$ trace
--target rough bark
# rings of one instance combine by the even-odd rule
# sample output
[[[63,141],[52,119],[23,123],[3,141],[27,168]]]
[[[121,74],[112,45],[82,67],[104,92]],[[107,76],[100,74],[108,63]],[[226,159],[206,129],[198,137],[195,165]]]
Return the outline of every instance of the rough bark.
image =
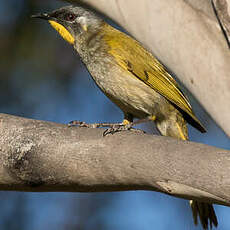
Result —
[[[230,80],[229,76],[230,70],[230,54],[226,38],[223,34],[212,6],[212,2],[214,3],[217,13],[228,39],[229,39],[229,25],[230,20],[229,13],[229,0],[150,0],[96,0],[68,0],[71,2],[83,2],[95,8],[116,21],[154,53],[164,64],[172,70],[181,81],[193,94],[212,117],[230,137],[230,108],[229,104],[230,100]]]
[[[171,138],[149,135],[131,131],[117,133],[103,137],[103,129],[72,127],[62,124],[28,119],[4,114],[0,114],[0,190],[29,191],[57,191],[92,192],[135,190],[148,190],[157,191],[188,199],[196,199],[219,204],[230,205],[230,177],[229,173],[230,163],[230,151],[192,142],[175,140]]]

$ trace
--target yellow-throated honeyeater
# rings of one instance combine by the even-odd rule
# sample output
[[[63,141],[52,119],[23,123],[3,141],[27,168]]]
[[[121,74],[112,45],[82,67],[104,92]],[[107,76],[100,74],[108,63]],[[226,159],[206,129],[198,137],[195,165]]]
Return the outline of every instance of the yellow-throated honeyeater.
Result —
[[[123,125],[127,125],[133,122],[133,118],[143,119],[147,118],[154,121],[158,130],[162,135],[176,138],[184,140],[188,140],[187,122],[200,131],[205,132],[204,128],[196,117],[188,100],[181,90],[178,84],[157,59],[138,42],[129,36],[113,27],[108,24],[94,13],[79,6],[67,6],[49,13],[40,14],[33,16],[48,20],[50,24],[54,27],[65,40],[71,44],[80,56],[95,82],[105,95],[123,111],[124,115]],[[190,201],[195,224],[197,224],[197,216],[199,216],[203,228],[207,229],[209,225],[217,226],[217,219],[212,204],[202,202]]]

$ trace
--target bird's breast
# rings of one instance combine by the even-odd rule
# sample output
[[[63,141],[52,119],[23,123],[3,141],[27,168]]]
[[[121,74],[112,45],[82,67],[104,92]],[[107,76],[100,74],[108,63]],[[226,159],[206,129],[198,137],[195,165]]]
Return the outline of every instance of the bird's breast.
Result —
[[[125,112],[132,113],[135,117],[142,118],[146,117],[148,115],[156,115],[160,113],[164,110],[167,111],[166,107],[169,106],[168,101],[158,93],[134,76],[128,71],[125,71],[123,67],[122,69],[119,65],[112,57],[103,51],[100,53],[98,52],[93,55],[88,55],[86,60],[84,61],[87,68],[95,82],[105,95]]]

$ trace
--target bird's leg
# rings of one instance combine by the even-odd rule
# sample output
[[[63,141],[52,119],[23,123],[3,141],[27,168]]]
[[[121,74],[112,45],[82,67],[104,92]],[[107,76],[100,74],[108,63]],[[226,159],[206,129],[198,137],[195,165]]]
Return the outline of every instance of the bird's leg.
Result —
[[[103,136],[106,136],[108,134],[113,134],[120,131],[135,130],[133,131],[143,132],[142,130],[134,129],[133,126],[143,123],[151,121],[154,121],[156,117],[154,116],[149,116],[143,119],[139,119],[139,120],[133,122],[133,116],[129,114],[125,114],[124,119],[122,123],[99,123],[87,124],[86,122],[80,121],[75,120],[68,123],[69,128],[70,127],[75,126],[91,128],[101,128],[105,127],[109,128],[105,130],[103,134]]]
[[[125,125],[122,123],[95,123],[89,124],[83,121],[74,120],[74,121],[69,122],[68,125],[69,127],[76,126],[82,127],[93,128],[111,127],[116,126],[121,126]]]
[[[125,112],[124,116],[124,119],[122,123],[114,124],[111,126],[106,126],[108,127],[110,127],[109,128],[104,131],[103,136],[105,136],[109,134],[114,134],[115,132],[124,131],[131,129],[132,125],[131,125],[133,120],[133,116],[130,114],[126,114]]]
[[[151,121],[155,121],[156,120],[156,116],[152,115],[150,116],[149,116],[145,118],[137,120],[133,122],[132,121],[132,126],[144,123]]]
[[[124,119],[122,123],[99,123],[87,124],[86,122],[75,120],[68,123],[69,128],[70,127],[75,126],[83,127],[94,128],[100,128],[105,127],[110,128],[115,130],[116,129],[120,129],[118,128],[123,127],[130,124],[133,120],[133,116],[130,114],[125,114],[124,117]]]
[[[125,131],[130,129],[132,127],[129,127],[130,123],[132,122],[132,118],[128,119],[130,118],[126,117],[126,114],[122,123],[114,124],[107,129],[103,132],[103,136],[105,136],[109,134],[113,134],[120,131]]]
[[[139,120],[133,122],[133,116],[129,114],[125,114],[123,122],[119,125],[121,126],[116,126],[116,124],[105,131],[103,134],[105,137],[108,134],[114,134],[115,132],[131,130],[133,131],[144,132],[143,130],[135,129],[132,127],[138,124],[144,123],[146,122],[153,121],[157,118],[154,116],[149,116],[143,119],[139,119]]]

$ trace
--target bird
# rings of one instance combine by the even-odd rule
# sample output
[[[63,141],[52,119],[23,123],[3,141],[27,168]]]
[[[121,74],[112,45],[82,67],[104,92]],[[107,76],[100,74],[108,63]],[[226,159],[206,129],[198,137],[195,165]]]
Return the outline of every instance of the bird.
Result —
[[[92,127],[102,127],[106,126],[111,127],[107,133],[112,133],[124,129],[129,129],[134,125],[143,121],[154,121],[157,128],[161,135],[176,138],[184,141],[188,140],[188,133],[187,122],[202,133],[206,132],[204,127],[195,115],[187,97],[182,91],[179,85],[173,77],[151,52],[135,39],[110,25],[103,19],[94,12],[81,6],[72,5],[68,5],[48,13],[41,13],[31,16],[34,18],[46,19],[51,25],[66,41],[72,45],[84,64],[88,70],[92,78],[101,91],[116,105],[121,109],[124,115],[124,120],[120,123],[115,124],[101,123]],[[218,223],[216,215],[212,204],[194,200],[191,200],[190,204],[192,211],[194,222],[197,225],[199,217],[203,230],[213,226],[217,227]],[[88,125],[83,122],[75,123],[84,126]],[[136,122],[132,119],[137,118]]]

